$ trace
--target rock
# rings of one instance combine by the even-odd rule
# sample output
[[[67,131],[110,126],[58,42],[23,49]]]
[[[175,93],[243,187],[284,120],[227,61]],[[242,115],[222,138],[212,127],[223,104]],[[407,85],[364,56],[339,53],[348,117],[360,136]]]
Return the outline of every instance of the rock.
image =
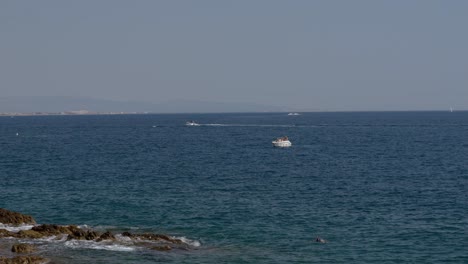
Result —
[[[37,248],[33,245],[29,244],[18,243],[13,245],[11,251],[17,253],[31,253],[35,251],[36,249]]]
[[[30,216],[15,212],[0,208],[0,223],[7,224],[17,225],[24,224],[36,224],[35,220]]]
[[[20,230],[16,235],[16,237],[21,238],[31,238],[35,239],[44,237],[45,235],[33,230]]]
[[[72,225],[68,226],[64,226],[47,224],[43,224],[43,225],[36,226],[31,229],[44,235],[45,236],[49,236],[63,234],[69,234],[67,235],[73,234],[76,232],[84,231],[76,226]]]
[[[94,231],[85,231],[81,229],[76,230],[71,234],[69,234],[67,240],[73,240],[71,239],[80,240],[92,240],[96,239],[100,236],[99,233],[98,233]]]
[[[0,229],[0,238],[5,237],[15,237],[16,235],[16,233],[9,231],[5,229]]]
[[[166,235],[160,234],[153,234],[149,233],[139,234],[132,234],[128,232],[125,232],[121,234],[124,236],[126,236],[135,239],[135,238],[139,239],[155,241],[165,241],[170,242],[176,244],[183,244],[183,242],[179,239],[175,239],[170,237]]]
[[[88,240],[93,240],[98,238],[99,236],[100,238],[100,234],[94,231],[88,231],[85,236],[85,239]]]
[[[17,256],[12,258],[0,257],[0,264],[41,264],[46,263],[49,261],[48,260],[42,257],[38,256]]]
[[[124,232],[123,231],[122,236],[132,237],[133,235],[129,232]]]
[[[172,249],[169,245],[164,245],[160,246],[157,246],[151,247],[151,249],[159,251],[168,251]]]
[[[319,237],[318,236],[315,240],[315,242],[320,243],[327,243],[327,241],[326,240]]]
[[[99,242],[103,240],[115,240],[115,236],[110,232],[108,231],[104,233],[95,241]]]

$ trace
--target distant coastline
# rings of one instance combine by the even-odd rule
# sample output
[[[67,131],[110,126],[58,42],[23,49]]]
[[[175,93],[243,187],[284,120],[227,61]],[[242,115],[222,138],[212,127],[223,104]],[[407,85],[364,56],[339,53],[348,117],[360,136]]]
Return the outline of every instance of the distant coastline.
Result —
[[[83,115],[122,115],[143,114],[151,114],[148,112],[99,112],[84,110],[80,110],[78,111],[74,111],[52,112],[4,112],[0,113],[0,116],[54,116],[61,116],[68,115],[66,116],[72,115],[70,116]]]
[[[260,111],[238,112],[218,111],[220,112],[204,112],[200,111],[186,112],[135,112],[113,111],[105,112],[82,110],[77,111],[48,112],[39,111],[35,112],[0,112],[0,117],[4,117],[27,116],[70,116],[113,115],[135,115],[158,114],[218,114],[251,113],[283,113],[286,115],[289,113],[286,111]],[[440,110],[358,110],[354,111],[338,110],[316,110],[312,111],[300,111],[300,113],[366,113],[405,112],[446,112],[451,113],[450,111]],[[468,110],[458,110],[455,112],[467,112]]]

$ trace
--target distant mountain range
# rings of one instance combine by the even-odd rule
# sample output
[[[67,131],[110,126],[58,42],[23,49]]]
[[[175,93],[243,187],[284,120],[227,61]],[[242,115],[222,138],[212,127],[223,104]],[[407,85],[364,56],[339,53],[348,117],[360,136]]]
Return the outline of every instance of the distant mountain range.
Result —
[[[246,103],[207,102],[186,100],[157,103],[127,101],[123,102],[103,99],[99,99],[84,97],[45,96],[15,96],[13,97],[0,97],[0,112],[5,113],[24,113],[41,112],[54,113],[72,111],[86,110],[92,112],[123,112],[127,113],[136,112],[163,113],[204,113],[237,112],[273,112],[294,111],[285,107]]]

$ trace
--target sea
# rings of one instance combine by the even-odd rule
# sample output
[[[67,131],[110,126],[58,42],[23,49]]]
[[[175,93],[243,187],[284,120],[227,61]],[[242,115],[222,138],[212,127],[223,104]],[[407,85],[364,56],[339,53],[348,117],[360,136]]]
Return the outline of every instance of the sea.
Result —
[[[30,215],[40,224],[80,225],[100,231],[165,234],[184,241],[191,246],[183,250],[157,251],[142,247],[122,244],[102,244],[90,241],[39,240],[23,241],[38,244],[40,254],[59,264],[104,263],[339,263],[468,263],[468,112],[316,112],[290,116],[285,113],[169,114],[53,116],[0,116],[0,207]],[[288,148],[274,148],[271,142],[281,136],[288,136],[293,145]],[[201,126],[185,126],[188,120],[196,121]],[[325,243],[315,242],[318,237]]]

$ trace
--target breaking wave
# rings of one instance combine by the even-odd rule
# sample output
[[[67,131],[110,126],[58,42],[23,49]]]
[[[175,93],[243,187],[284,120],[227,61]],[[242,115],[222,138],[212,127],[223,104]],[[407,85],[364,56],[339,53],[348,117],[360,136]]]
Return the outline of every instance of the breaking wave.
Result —
[[[216,123],[212,124],[200,124],[200,126],[211,126],[230,127],[296,127],[296,125],[292,124],[293,125],[288,125],[270,124],[221,124]]]
[[[24,224],[16,226],[0,223],[0,229],[4,229],[11,232],[18,232],[24,230],[29,230],[33,228],[35,226],[33,225]]]
[[[129,246],[113,243],[112,244],[108,243],[99,242],[83,240],[71,240],[64,243],[66,247],[77,249],[93,249],[98,250],[119,251],[124,252],[135,251],[136,247]]]

